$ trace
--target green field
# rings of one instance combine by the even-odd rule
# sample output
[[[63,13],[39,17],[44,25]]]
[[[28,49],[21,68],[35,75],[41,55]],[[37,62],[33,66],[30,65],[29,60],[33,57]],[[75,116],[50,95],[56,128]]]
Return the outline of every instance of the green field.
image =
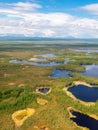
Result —
[[[96,63],[94,64],[98,64],[98,52],[89,54],[88,56],[86,52],[77,52],[71,49],[85,48],[86,49],[98,49],[97,41],[60,41],[0,41],[0,118],[0,130],[82,130],[78,127],[70,120],[68,111],[67,110],[68,107],[71,107],[80,111],[83,113],[90,115],[94,114],[94,115],[98,116],[98,101],[93,105],[86,106],[82,104],[79,100],[76,101],[67,95],[63,88],[66,87],[71,87],[72,83],[79,80],[92,84],[96,84],[96,87],[98,87],[98,78],[92,77],[83,76],[80,72],[84,72],[85,68],[80,65],[86,65]],[[14,63],[10,63],[9,60],[14,59],[18,59],[27,60],[34,57],[35,55],[44,54],[47,53],[54,54],[57,56],[53,58],[47,58],[46,61],[47,63],[51,61],[64,62],[67,58],[71,59],[69,63],[56,66],[48,66],[48,67],[29,65]],[[16,111],[21,110],[28,108],[34,108],[35,112],[33,116],[31,116],[24,122],[22,126],[16,127],[14,122],[12,119],[12,114]],[[51,78],[52,72],[54,69],[69,70],[71,71],[70,74],[73,77],[69,78],[64,77],[62,78]],[[44,95],[35,92],[37,87],[47,87],[51,88],[51,92],[46,95]],[[44,105],[37,104],[37,98],[45,99],[49,102]]]

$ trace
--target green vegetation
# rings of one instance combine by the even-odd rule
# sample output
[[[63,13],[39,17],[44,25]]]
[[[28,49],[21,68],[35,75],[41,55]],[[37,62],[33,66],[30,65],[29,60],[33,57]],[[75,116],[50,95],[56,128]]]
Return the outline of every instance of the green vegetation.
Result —
[[[98,57],[98,53],[91,53],[90,55],[86,55],[86,53],[82,52],[76,52],[70,49],[71,47],[78,48],[83,47],[93,49],[98,48],[97,43],[96,45],[90,44],[89,45],[85,47],[85,43],[83,44],[78,44],[70,43],[71,41],[66,42],[62,41],[60,45],[60,41],[56,43],[56,41],[48,42],[43,41],[17,42],[12,41],[10,42],[0,42],[0,118],[0,130],[35,130],[36,128],[41,129],[43,126],[49,128],[49,130],[82,130],[76,126],[69,118],[69,114],[67,110],[67,107],[71,107],[75,108],[80,111],[89,115],[90,114],[94,114],[98,117],[98,102],[96,102],[94,106],[86,106],[82,104],[78,101],[75,101],[67,95],[65,91],[64,92],[62,88],[71,86],[73,81],[80,80],[98,86],[98,78],[84,76],[79,72],[83,72],[85,71],[85,67],[80,65],[93,64],[93,63],[98,64],[97,57]],[[68,57],[71,61],[67,64],[63,64],[58,66],[45,67],[41,66],[28,65],[15,63],[9,63],[10,58],[11,59],[18,59],[27,60],[37,55],[41,54],[45,54],[46,53],[52,53],[56,55],[56,57],[52,58],[47,58],[47,61],[42,61],[45,62],[55,61],[58,62],[64,62]],[[26,120],[24,124],[20,127],[15,129],[15,125],[11,117],[14,112],[18,110],[24,109],[29,107],[30,108],[34,108],[36,111],[33,116]],[[69,70],[71,78],[65,78],[67,77],[59,78],[51,78],[51,76],[53,69]],[[37,94],[35,89],[39,87],[47,87],[51,88],[51,92],[50,93],[46,95],[42,95],[38,93]],[[43,105],[38,104],[37,101],[38,97],[47,100],[48,102],[47,104]]]

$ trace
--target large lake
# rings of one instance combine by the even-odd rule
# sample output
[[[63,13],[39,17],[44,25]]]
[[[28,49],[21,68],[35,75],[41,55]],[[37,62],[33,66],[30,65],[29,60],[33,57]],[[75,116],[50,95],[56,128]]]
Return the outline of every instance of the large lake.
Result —
[[[75,86],[68,89],[68,91],[72,93],[76,98],[86,102],[96,102],[98,99],[98,88],[90,87],[83,85],[80,84],[80,85]]]
[[[69,118],[73,121],[79,126],[88,128],[90,130],[98,130],[98,120],[95,119],[89,116],[79,112],[72,110],[70,111],[71,113],[74,117]]]

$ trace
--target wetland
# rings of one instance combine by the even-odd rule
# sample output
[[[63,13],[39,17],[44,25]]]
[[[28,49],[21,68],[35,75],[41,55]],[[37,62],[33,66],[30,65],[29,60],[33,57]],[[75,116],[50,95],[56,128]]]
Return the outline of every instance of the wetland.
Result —
[[[17,129],[21,130],[30,130],[46,128],[50,130],[80,130],[85,127],[91,130],[96,130],[92,122],[92,124],[93,128],[88,125],[88,122],[85,122],[85,125],[80,123],[79,126],[83,126],[81,128],[74,124],[75,120],[72,118],[70,118],[67,108],[70,107],[74,108],[78,111],[71,111],[72,114],[77,116],[78,120],[81,120],[83,115],[83,121],[85,120],[85,115],[89,116],[94,115],[98,118],[98,103],[97,99],[98,99],[97,95],[98,79],[98,60],[97,62],[98,56],[98,45],[93,42],[86,41],[87,45],[85,47],[85,41],[71,41],[65,40],[63,41],[0,41],[0,118],[0,130],[13,130]],[[62,88],[71,89],[69,90],[76,89],[75,92],[78,96],[79,100],[82,100],[86,102],[94,102],[94,105],[90,105],[86,106],[77,100],[75,100],[69,96]],[[23,111],[22,115],[15,115],[24,120],[18,128],[16,128],[15,122],[12,118],[12,115],[16,112],[20,112],[18,111]],[[89,87],[85,85],[77,85],[74,87],[72,87],[74,81],[86,82],[93,87]],[[76,51],[73,49],[79,49],[84,47],[86,51],[91,50],[96,51],[87,55],[85,54],[88,52],[80,51]],[[33,116],[28,116],[27,109],[29,108],[34,111]],[[79,111],[83,114],[80,117],[80,113],[75,113]],[[94,117],[94,119],[89,119],[92,121],[96,122]]]

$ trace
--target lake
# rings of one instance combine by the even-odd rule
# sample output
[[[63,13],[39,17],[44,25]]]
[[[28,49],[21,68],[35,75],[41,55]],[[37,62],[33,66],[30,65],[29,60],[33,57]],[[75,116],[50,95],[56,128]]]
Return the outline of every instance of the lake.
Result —
[[[80,84],[80,85],[75,86],[68,89],[68,91],[72,93],[76,98],[86,102],[96,102],[98,99],[98,88],[90,87],[83,85]]]
[[[88,128],[90,130],[98,130],[98,120],[95,119],[89,116],[79,112],[72,110],[70,110],[71,114],[74,116],[76,117],[73,117],[69,118],[73,121],[79,126]]]

